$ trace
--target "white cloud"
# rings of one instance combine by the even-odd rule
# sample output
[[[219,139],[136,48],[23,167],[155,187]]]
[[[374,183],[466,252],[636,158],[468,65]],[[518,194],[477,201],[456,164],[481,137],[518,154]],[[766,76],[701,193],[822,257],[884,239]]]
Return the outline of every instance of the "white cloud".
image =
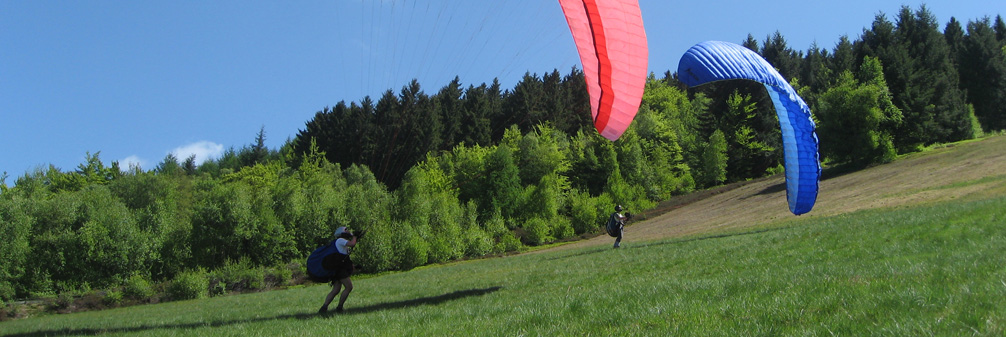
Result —
[[[201,141],[179,147],[169,152],[176,157],[180,163],[188,159],[190,156],[195,155],[195,161],[196,165],[200,165],[208,160],[217,158],[224,153],[224,147],[225,146],[208,141]]]
[[[135,155],[133,155],[118,161],[120,170],[124,170],[132,169],[134,166],[142,169],[146,165],[146,161],[142,159]]]

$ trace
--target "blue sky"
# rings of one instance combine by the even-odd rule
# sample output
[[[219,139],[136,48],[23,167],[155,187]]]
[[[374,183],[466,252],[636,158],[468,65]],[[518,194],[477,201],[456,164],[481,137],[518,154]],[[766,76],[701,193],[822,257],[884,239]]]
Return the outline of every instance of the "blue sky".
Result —
[[[564,74],[580,63],[560,8],[556,0],[427,0],[231,1],[109,1],[0,0],[0,174],[8,172],[8,186],[28,171],[51,164],[63,170],[72,170],[85,160],[86,153],[99,153],[106,165],[118,160],[124,168],[131,163],[150,171],[170,152],[183,159],[195,153],[199,162],[252,143],[259,129],[265,127],[268,147],[276,149],[298,133],[317,111],[342,101],[358,101],[369,94],[376,100],[387,88],[397,91],[410,80],[417,78],[426,93],[433,94],[457,75],[464,85],[477,85],[498,78],[504,88],[512,88],[526,71],[539,74],[557,69]],[[698,1],[640,0],[650,47],[649,69],[657,74],[676,69],[679,58],[689,46],[708,40],[740,42],[750,33],[759,41],[779,30],[793,49],[806,50],[813,42],[830,50],[841,35],[856,39],[881,11],[892,20],[903,4],[917,10],[922,1],[853,0],[841,1]],[[942,0],[925,2],[942,28],[952,15],[962,22],[1006,13],[1006,1]]]

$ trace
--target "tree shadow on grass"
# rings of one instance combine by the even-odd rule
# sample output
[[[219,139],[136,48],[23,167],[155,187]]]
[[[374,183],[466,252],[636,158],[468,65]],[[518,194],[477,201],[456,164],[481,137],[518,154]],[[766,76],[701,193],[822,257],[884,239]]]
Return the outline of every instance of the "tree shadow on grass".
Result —
[[[722,233],[682,239],[645,243],[633,246],[633,248],[641,248],[677,244],[707,240],[743,236],[759,234],[790,229],[794,226],[781,226],[779,227],[766,228],[734,232]]]
[[[428,305],[433,305],[469,297],[482,296],[500,290],[501,286],[471,289],[456,291],[440,295],[393,302],[382,303],[356,308],[352,307],[348,308],[341,314],[331,314],[320,315],[314,312],[282,315],[271,317],[265,317],[246,319],[239,319],[224,321],[152,325],[144,325],[135,327],[105,328],[53,329],[22,333],[8,334],[0,333],[0,336],[23,337],[46,336],[63,336],[98,335],[112,333],[131,333],[158,330],[192,329],[203,327],[217,327],[249,323],[297,319],[304,320],[351,314],[361,314],[384,310],[398,309]]]
[[[677,239],[635,244],[625,244],[617,249],[639,249],[657,246],[672,245],[698,241],[725,238],[730,237],[751,235],[788,229],[792,228],[792,226],[777,227],[751,230],[739,232],[733,232],[708,235],[681,239]],[[566,254],[547,258],[547,260],[556,260],[601,253],[616,250],[610,247],[588,249],[581,252],[570,254]]]

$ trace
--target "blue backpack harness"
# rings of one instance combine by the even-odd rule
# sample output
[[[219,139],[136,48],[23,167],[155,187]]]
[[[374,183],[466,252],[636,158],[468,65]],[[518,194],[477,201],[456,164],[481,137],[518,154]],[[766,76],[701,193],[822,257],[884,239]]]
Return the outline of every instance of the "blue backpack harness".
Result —
[[[605,227],[607,234],[612,237],[618,237],[621,231],[622,224],[616,217],[617,211],[616,213],[612,213]]]
[[[319,282],[329,282],[333,276],[335,276],[340,267],[349,259],[349,255],[339,253],[334,240],[329,243],[314,250],[307,259],[306,265],[309,278],[314,281]]]

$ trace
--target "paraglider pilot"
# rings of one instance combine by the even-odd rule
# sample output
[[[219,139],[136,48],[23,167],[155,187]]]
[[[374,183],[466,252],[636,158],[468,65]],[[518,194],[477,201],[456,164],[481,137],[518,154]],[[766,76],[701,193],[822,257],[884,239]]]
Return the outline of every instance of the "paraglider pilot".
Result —
[[[327,313],[329,305],[344,287],[335,312],[343,312],[343,306],[353,288],[352,282],[350,278],[354,271],[354,266],[349,256],[352,249],[357,243],[358,235],[348,231],[345,227],[338,227],[334,233],[336,237],[335,245],[337,249],[337,253],[327,256],[322,263],[326,269],[334,270],[335,274],[330,279],[333,288],[327,296],[323,305],[318,312],[321,313]]]
[[[613,248],[619,248],[626,219],[629,217],[621,215],[622,209],[621,205],[615,205],[615,211],[610,216],[606,225],[606,230],[609,235],[616,238]]]

